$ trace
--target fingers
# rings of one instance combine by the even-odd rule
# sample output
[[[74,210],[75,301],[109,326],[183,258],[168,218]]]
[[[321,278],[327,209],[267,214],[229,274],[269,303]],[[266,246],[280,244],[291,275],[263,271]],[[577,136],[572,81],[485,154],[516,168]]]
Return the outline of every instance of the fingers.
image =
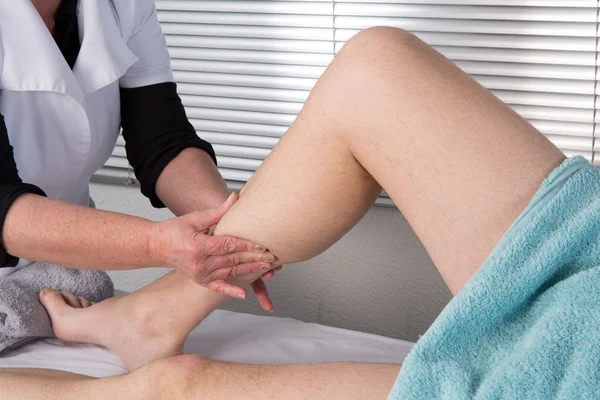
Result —
[[[229,210],[234,205],[238,198],[238,193],[232,192],[225,202],[221,206],[199,213],[200,218],[202,218],[201,224],[206,228],[217,224],[221,219]]]
[[[280,271],[282,270],[283,266],[277,266],[263,275],[262,278],[266,280],[270,280],[271,279],[275,276],[275,272]]]
[[[270,264],[266,263],[248,263],[246,264],[242,264],[231,268],[230,275],[231,277],[235,277],[240,276],[252,274],[263,274],[267,272],[272,268]]]
[[[266,250],[263,246],[257,245],[249,241],[229,236],[214,236],[205,239],[204,244],[206,253],[210,255],[223,255],[231,253],[244,252],[266,252]]]
[[[247,294],[246,290],[240,287],[234,285],[223,280],[215,280],[210,283],[206,285],[207,288],[216,292],[230,297],[242,299],[246,299]]]
[[[206,265],[212,270],[240,266],[243,264],[256,263],[267,266],[266,271],[271,269],[270,263],[274,261],[274,257],[269,253],[236,252],[224,255],[215,256],[209,257],[206,261]],[[260,272],[260,268],[259,270],[252,272]]]
[[[227,199],[222,205],[217,208],[221,214],[221,216],[225,215],[231,208],[239,198],[238,194],[234,192],[232,192]]]
[[[262,277],[265,280],[269,280],[273,278],[275,274],[275,272],[276,271],[272,270],[264,274]]]
[[[263,280],[259,278],[259,279],[252,283],[252,287],[259,303],[264,310],[268,312],[273,312],[273,304],[270,298],[268,293],[267,288]]]

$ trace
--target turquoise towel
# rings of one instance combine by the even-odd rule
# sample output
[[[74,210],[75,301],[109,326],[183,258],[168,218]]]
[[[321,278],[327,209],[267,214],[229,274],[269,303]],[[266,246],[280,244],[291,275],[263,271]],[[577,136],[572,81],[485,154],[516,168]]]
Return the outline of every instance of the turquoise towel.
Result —
[[[600,169],[592,166],[582,157],[567,160],[548,177],[534,197],[530,205],[508,230],[485,263],[445,309],[409,354],[389,398],[393,400],[422,399],[600,399]]]

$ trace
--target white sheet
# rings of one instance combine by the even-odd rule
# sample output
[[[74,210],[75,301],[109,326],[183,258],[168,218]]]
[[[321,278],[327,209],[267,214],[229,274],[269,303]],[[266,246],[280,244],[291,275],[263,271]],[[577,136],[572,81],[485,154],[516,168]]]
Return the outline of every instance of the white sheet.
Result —
[[[185,352],[197,354],[214,359],[224,361],[248,363],[274,364],[331,361],[355,361],[401,363],[410,350],[412,343],[380,336],[306,323],[291,319],[256,316],[217,310],[192,332],[185,346]],[[57,339],[46,339],[25,346],[0,357],[0,368],[39,368],[61,370],[96,377],[105,377],[123,374],[127,372],[119,357],[107,349],[97,346],[64,343]]]

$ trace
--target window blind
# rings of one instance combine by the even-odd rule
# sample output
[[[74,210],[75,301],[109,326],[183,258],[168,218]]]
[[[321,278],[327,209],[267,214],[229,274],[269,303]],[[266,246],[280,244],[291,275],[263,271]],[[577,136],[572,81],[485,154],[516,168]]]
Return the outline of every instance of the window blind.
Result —
[[[238,1],[156,0],[158,13],[170,50],[175,78],[189,118],[200,136],[214,145],[219,161],[221,173],[233,189],[239,189],[251,175],[295,118],[309,92],[324,69],[347,40],[362,29],[379,25],[395,26],[411,31],[445,55],[532,123],[568,156],[579,154],[598,163],[596,155],[600,145],[595,143],[598,103],[598,0],[423,0],[263,1]],[[123,141],[119,140],[113,156],[97,175],[129,181],[134,177],[124,157]]]
[[[213,144],[218,159],[219,169],[232,190],[240,189],[278,141],[296,117],[313,86],[334,56],[333,5],[332,0],[292,1],[238,1],[156,0],[158,16],[169,47],[175,79],[189,119],[201,137]],[[112,157],[98,175],[107,178],[133,182],[133,175],[125,158],[124,143],[120,137]]]
[[[597,1],[505,0],[501,1],[453,0],[406,0],[393,2],[344,0],[335,2],[335,29],[336,51],[352,36],[361,29],[376,25],[387,25],[401,27],[414,33],[447,57],[527,119],[568,156],[580,154],[591,160],[593,155],[596,73]]]

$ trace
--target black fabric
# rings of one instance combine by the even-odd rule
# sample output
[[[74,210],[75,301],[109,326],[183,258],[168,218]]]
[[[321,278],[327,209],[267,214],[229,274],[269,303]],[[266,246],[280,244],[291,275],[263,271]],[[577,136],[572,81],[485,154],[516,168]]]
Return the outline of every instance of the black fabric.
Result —
[[[23,183],[18,174],[16,163],[14,158],[13,149],[9,142],[8,134],[6,128],[4,118],[0,113],[0,232],[1,232],[9,209],[17,197],[25,193],[32,193],[44,196],[46,195],[39,187],[29,184]],[[4,246],[0,246],[0,267],[12,267],[17,265],[19,259],[8,254]]]
[[[153,206],[158,208],[165,207],[156,194],[155,189],[159,176],[170,161],[174,159],[182,150],[192,147],[201,149],[207,152],[216,164],[216,156],[211,145],[198,137],[193,126],[189,122],[174,83],[169,82],[137,88],[120,90],[121,100],[121,111],[123,134],[126,144],[127,157],[132,166],[141,185],[141,190],[144,195],[149,198]]]
[[[65,59],[71,68],[73,68],[78,56],[81,46],[78,25],[77,12],[78,0],[62,0],[56,15],[55,17],[54,38]]]

